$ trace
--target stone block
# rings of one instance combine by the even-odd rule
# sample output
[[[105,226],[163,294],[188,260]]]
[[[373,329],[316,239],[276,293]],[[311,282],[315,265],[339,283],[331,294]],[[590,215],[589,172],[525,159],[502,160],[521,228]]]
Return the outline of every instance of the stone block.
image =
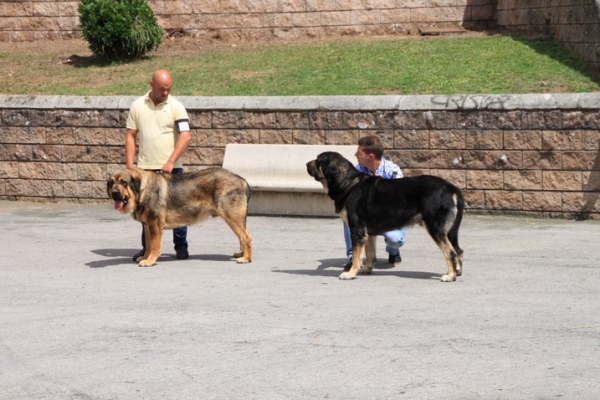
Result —
[[[63,161],[62,156],[63,146],[59,145],[36,145],[32,147],[32,160],[37,160],[47,162],[59,162]]]
[[[106,179],[106,164],[85,164],[81,163],[76,165],[77,175],[77,179],[80,181],[100,181]]]
[[[3,109],[0,118],[3,126],[15,126],[26,127],[30,125],[30,111],[26,109]]]
[[[523,169],[528,169],[558,170],[562,168],[561,153],[557,151],[523,151]]]
[[[368,10],[373,10],[378,9],[376,10],[389,9],[395,9],[396,5],[396,1],[394,0],[365,0],[364,7]]]
[[[542,190],[542,171],[538,170],[522,170],[520,171],[504,171],[504,189],[513,190]]]
[[[202,148],[190,148],[184,153],[183,160],[184,164],[196,165],[211,166],[212,164],[212,148],[206,148],[202,147]]]
[[[519,211],[523,209],[523,197],[521,191],[497,191],[487,190],[485,193],[485,205],[487,209],[494,210],[508,210]]]
[[[328,26],[345,25],[351,25],[351,11],[322,11],[321,14],[321,21],[322,25]]]
[[[443,150],[414,150],[410,152],[412,161],[410,166],[414,168],[448,168],[447,159],[447,152]]]
[[[429,149],[429,140],[430,132],[427,130],[416,130],[399,130],[394,132],[394,147],[400,149]]]
[[[463,195],[465,199],[467,209],[481,210],[485,209],[485,191],[481,190],[464,190]]]
[[[309,128],[309,112],[275,112],[276,125],[280,128],[286,128],[291,129],[304,130]]]
[[[82,145],[102,145],[106,144],[106,131],[102,128],[98,128],[87,127],[83,128],[76,128],[75,133],[77,144]],[[122,143],[124,146],[124,137]]]
[[[352,11],[351,16],[351,24],[356,25],[376,25],[380,23],[380,10],[367,10],[363,9],[361,10],[356,10]]]
[[[14,162],[0,161],[0,179],[14,178],[18,178],[19,177],[18,172],[18,163]]]
[[[241,111],[213,111],[212,126],[214,128],[232,128],[239,129],[244,127],[243,116],[244,118],[244,113]]]
[[[526,191],[523,194],[523,210],[528,211],[562,211],[562,196],[560,192],[556,192]]]
[[[532,150],[538,150],[542,149],[542,135],[541,131],[536,131],[527,130],[523,131],[504,131],[504,148],[507,149]]]
[[[276,112],[244,112],[242,115],[242,127],[246,129],[265,129],[272,128],[277,126],[276,119]]]
[[[600,167],[600,157],[597,151],[566,151],[562,153],[562,169],[567,170],[581,170],[585,171],[592,170],[598,170]]]
[[[528,112],[522,111],[522,129],[537,130],[561,130],[563,127],[563,117],[561,111],[554,110],[552,111],[539,111],[535,110]]]
[[[337,130],[326,130],[325,133],[325,144],[330,145],[356,145],[358,141],[359,137],[359,131]]]
[[[47,127],[46,130],[46,142],[49,144],[63,144],[68,145],[76,143],[75,129],[70,127]],[[122,142],[124,145],[124,137]]]
[[[193,135],[195,129],[203,129],[210,128],[212,124],[212,113],[209,111],[192,111],[188,110],[188,115],[190,119],[190,123],[192,132]]]
[[[459,155],[456,155],[457,151],[452,151],[449,161],[452,165],[457,166],[457,161],[463,164],[468,169],[472,169],[476,170],[483,169],[495,169],[499,170],[506,169],[517,169],[523,167],[523,163],[522,154],[517,151],[508,151],[476,150],[462,151]]]
[[[7,179],[5,183],[6,195],[10,196],[27,197],[35,198],[43,200],[46,198],[54,199],[55,198],[62,198],[64,193],[64,188],[63,181],[28,179]]]
[[[554,191],[581,191],[583,187],[583,177],[581,171],[543,171],[543,190]]]
[[[292,144],[292,130],[288,129],[261,129],[260,132],[260,143],[265,144]]]
[[[116,110],[94,110],[90,115],[90,125],[93,127],[110,127],[114,128],[119,127],[124,127],[124,123],[121,120],[121,115],[120,111]]]
[[[467,131],[466,136],[466,149],[501,149],[503,145],[503,131]]]
[[[33,145],[7,144],[0,146],[0,161],[17,161],[22,162],[31,161],[33,158]]]
[[[447,180],[462,189],[467,187],[467,178],[466,171],[462,170],[442,169],[430,169],[429,174],[440,177]]]
[[[583,149],[586,150],[600,150],[600,131],[596,130],[592,130],[594,131],[584,131],[583,134]]]
[[[593,191],[600,192],[600,170],[595,170],[597,171],[585,172],[582,173],[582,178],[584,183],[583,188],[584,191]]]
[[[4,1],[0,3],[0,16],[5,17],[9,16],[18,19],[15,17],[23,17],[28,16],[33,14],[34,4],[30,1],[26,2],[20,1]]]
[[[19,166],[19,178],[31,180],[43,179],[50,180],[54,179],[77,180],[77,173],[76,164],[53,162],[32,162],[28,163],[21,163]]]
[[[464,130],[452,130],[438,131],[434,130],[430,132],[430,147],[433,149],[462,149],[466,148],[466,134]]]
[[[589,212],[593,212],[597,213],[600,212],[600,193],[587,193],[567,192],[562,194],[563,204],[563,211],[568,212],[581,212],[585,213]]]
[[[413,111],[400,111],[395,118],[395,122],[398,129],[413,129],[417,130],[428,129],[438,129],[435,127],[431,128],[430,124],[428,124],[429,114],[425,112]],[[439,129],[445,129],[444,127]]]
[[[199,146],[207,147],[216,146],[224,146],[230,143],[242,143],[251,144],[260,142],[260,131],[256,129],[247,130],[247,129],[204,129],[200,130],[197,130],[192,137],[192,146]]]
[[[559,131],[542,131],[542,149],[547,150],[580,150],[583,146],[583,132],[579,130],[572,131],[563,130]]]
[[[292,136],[293,144],[302,145],[325,145],[325,131],[321,130],[297,130],[293,129],[292,132]]]
[[[466,187],[469,189],[503,189],[504,185],[504,173],[501,171],[479,170],[466,170],[466,181],[467,179]]]

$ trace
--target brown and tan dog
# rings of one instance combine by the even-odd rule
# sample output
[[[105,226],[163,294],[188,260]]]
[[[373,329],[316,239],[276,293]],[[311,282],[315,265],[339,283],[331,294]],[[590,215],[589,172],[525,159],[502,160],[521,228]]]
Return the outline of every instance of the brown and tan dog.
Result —
[[[246,228],[248,205],[251,193],[246,180],[222,168],[212,168],[180,174],[163,174],[135,168],[118,170],[109,179],[107,183],[108,196],[114,201],[115,209],[124,214],[131,214],[134,219],[145,225],[146,253],[137,259],[139,266],[148,267],[153,265],[161,254],[163,230],[197,223],[211,216],[220,216],[238,237],[240,244],[240,252],[234,254],[238,263],[250,263],[252,258],[251,238]]]

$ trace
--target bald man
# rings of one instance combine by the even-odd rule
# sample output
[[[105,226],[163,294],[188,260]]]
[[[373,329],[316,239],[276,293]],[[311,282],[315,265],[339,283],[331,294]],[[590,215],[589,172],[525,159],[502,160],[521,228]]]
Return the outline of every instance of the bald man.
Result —
[[[127,168],[133,168],[136,160],[136,142],[139,138],[137,160],[137,167],[158,173],[168,173],[177,174],[183,172],[183,164],[181,158],[191,139],[189,119],[186,109],[179,101],[170,95],[172,84],[172,79],[169,72],[161,69],[154,72],[150,82],[150,92],[135,101],[130,108],[126,124],[125,158]],[[187,227],[173,228],[173,239],[177,259],[188,259]],[[145,253],[145,236],[142,230],[142,250],[132,257],[134,261]]]

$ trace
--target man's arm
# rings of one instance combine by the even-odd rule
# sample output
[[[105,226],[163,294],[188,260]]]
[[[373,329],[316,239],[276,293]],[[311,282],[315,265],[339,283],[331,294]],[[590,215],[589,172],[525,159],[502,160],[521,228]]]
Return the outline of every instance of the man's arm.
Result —
[[[191,131],[182,131],[179,135],[177,142],[175,144],[174,150],[168,160],[161,169],[161,172],[170,173],[173,169],[174,163],[182,156],[191,140]]]
[[[127,129],[126,133],[125,150],[126,168],[132,168],[134,167],[136,148],[136,140],[138,131],[133,129]]]

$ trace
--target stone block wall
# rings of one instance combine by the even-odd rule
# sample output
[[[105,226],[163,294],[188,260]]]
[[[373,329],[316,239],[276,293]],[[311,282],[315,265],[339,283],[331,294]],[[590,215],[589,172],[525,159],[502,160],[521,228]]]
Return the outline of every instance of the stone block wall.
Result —
[[[242,38],[281,37],[285,38],[323,36],[327,35],[416,33],[416,25],[431,26],[457,25],[464,22],[468,26],[482,26],[493,20],[497,0],[409,0],[405,1],[389,0],[251,0],[245,1],[221,0],[150,0],[148,2],[162,27],[169,32],[181,32],[197,37]],[[0,5],[0,41],[23,41],[79,37],[77,1],[69,0],[1,0]]]
[[[222,165],[226,145],[233,142],[300,145],[307,144],[356,144],[359,137],[370,134],[380,135],[386,147],[386,155],[402,167],[406,175],[435,174],[450,180],[464,191],[469,211],[600,219],[600,93],[584,94],[536,95],[265,97],[180,97],[190,113],[194,139],[183,157],[188,170]],[[135,97],[120,97],[0,96],[0,199],[46,202],[106,202],[105,182],[108,175],[124,164],[124,126],[128,108]]]
[[[542,35],[555,38],[569,49],[594,65],[600,68],[600,9],[598,0],[571,0],[549,1],[513,0],[498,0],[497,20],[499,25],[504,27],[513,32],[521,32],[531,35]]]

